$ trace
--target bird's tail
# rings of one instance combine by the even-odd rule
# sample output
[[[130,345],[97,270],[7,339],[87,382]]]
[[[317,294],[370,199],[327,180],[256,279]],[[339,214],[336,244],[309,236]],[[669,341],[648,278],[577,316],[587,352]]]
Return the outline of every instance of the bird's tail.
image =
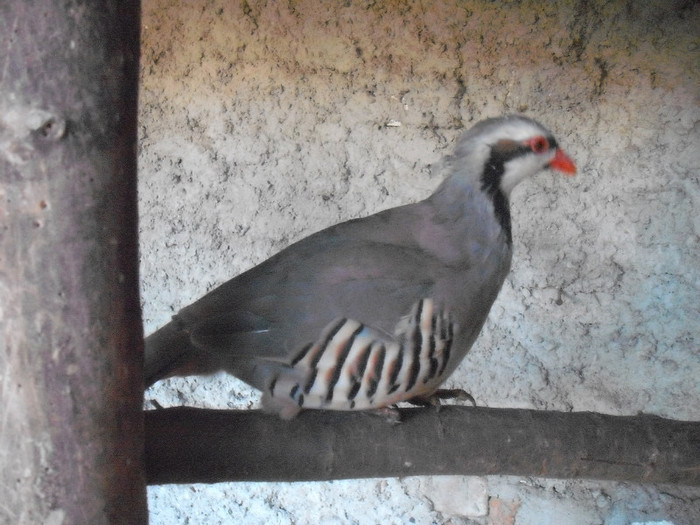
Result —
[[[190,334],[175,317],[172,321],[145,338],[144,359],[144,384],[147,388],[159,380],[174,376],[197,374],[197,375],[211,373],[215,371],[206,369],[206,360],[202,358],[201,351],[192,344]]]

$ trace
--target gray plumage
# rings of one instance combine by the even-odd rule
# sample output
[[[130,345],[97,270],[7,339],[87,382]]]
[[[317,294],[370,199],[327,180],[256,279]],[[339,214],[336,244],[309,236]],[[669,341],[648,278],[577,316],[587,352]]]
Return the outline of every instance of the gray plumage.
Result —
[[[448,176],[431,196],[424,200],[332,226],[295,243],[259,265],[225,283],[180,312],[167,325],[146,338],[145,380],[147,385],[169,375],[204,374],[224,369],[264,392],[263,406],[289,418],[301,408],[353,409],[379,407],[416,396],[430,394],[454,371],[477,337],[510,268],[512,252],[508,199],[512,189],[523,179],[549,166],[569,174],[575,171],[573,164],[561,151],[551,133],[535,121],[518,115],[482,121],[464,134],[446,163]]]

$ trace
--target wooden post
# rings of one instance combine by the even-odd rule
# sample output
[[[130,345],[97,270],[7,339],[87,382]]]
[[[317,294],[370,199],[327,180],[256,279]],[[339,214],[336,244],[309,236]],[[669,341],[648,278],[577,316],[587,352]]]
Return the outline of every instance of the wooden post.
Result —
[[[0,466],[0,523],[145,524],[147,520],[143,458],[142,373],[142,336],[138,290],[136,179],[137,111],[140,5],[136,0],[77,0],[72,2],[38,1],[0,2]]]

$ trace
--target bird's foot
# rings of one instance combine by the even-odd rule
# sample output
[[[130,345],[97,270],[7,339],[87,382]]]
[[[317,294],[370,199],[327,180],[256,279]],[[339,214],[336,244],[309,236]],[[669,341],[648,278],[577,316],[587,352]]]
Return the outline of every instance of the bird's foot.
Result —
[[[417,396],[406,401],[417,406],[429,407],[431,406],[439,408],[442,400],[451,399],[461,402],[467,401],[476,407],[476,403],[472,395],[462,389],[439,389],[428,395]]]
[[[385,420],[389,424],[393,425],[397,425],[401,423],[401,414],[398,408],[394,405],[385,407],[368,410],[365,412],[375,417],[379,417]]]

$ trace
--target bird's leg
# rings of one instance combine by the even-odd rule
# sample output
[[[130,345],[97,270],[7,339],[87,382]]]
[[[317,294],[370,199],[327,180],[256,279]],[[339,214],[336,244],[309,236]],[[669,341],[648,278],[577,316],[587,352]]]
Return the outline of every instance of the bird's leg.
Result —
[[[467,401],[476,407],[476,403],[472,395],[462,389],[439,389],[430,394],[417,396],[407,400],[407,402],[417,406],[429,406],[440,407],[442,399],[453,399],[457,401],[463,402]]]
[[[164,408],[156,399],[151,399],[149,402],[154,408],[160,410]]]

